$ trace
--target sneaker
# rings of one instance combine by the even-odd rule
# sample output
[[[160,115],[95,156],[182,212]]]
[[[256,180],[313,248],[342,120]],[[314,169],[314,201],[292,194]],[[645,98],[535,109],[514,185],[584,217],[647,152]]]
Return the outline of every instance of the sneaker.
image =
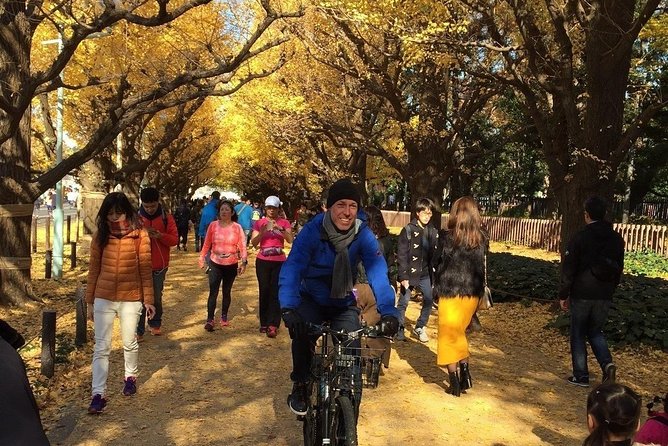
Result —
[[[215,331],[214,330],[214,327],[213,320],[208,320],[204,327],[205,330],[211,332]]]
[[[160,327],[150,327],[149,329],[151,334],[154,336],[160,336],[162,335]]]
[[[142,343],[144,340],[144,336],[139,334],[136,334],[135,338],[138,343]]]
[[[609,383],[614,383],[616,380],[616,365],[613,363],[609,363],[604,367],[603,374],[602,383],[611,382]]]
[[[183,251],[187,251],[187,247],[185,244],[183,247]]]
[[[226,327],[230,325],[228,320],[227,315],[222,315],[221,318],[220,323],[221,327]]]
[[[419,341],[423,343],[427,343],[429,340],[429,338],[426,331],[426,327],[418,327],[413,330],[413,333],[418,337]]]
[[[277,332],[278,328],[274,326],[269,326],[266,331],[266,333],[267,337],[272,338],[276,338],[278,333]]]
[[[567,378],[567,381],[571,384],[582,387],[589,387],[589,377],[577,378],[575,376],[571,376]]]
[[[395,340],[398,341],[406,341],[406,337],[405,334],[404,329],[405,328],[401,327],[400,328],[395,336]]]
[[[108,401],[99,394],[95,394],[93,398],[88,409],[88,414],[101,414],[106,404]]]
[[[297,415],[301,416],[306,415],[307,411],[306,390],[306,383],[294,382],[292,392],[288,397],[288,405],[291,411]]]
[[[261,333],[267,333],[268,327],[264,326],[260,326],[259,331]]]
[[[130,396],[135,394],[137,390],[136,385],[136,378],[132,376],[128,376],[124,381],[125,385],[124,384],[123,395],[126,396]]]

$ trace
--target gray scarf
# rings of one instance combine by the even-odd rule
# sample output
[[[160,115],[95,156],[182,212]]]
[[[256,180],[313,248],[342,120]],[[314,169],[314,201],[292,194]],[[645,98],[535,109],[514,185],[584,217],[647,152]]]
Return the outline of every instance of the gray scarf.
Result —
[[[335,226],[331,218],[331,211],[326,211],[323,221],[323,227],[327,238],[334,246],[336,252],[336,256],[333,269],[332,284],[330,294],[330,298],[335,299],[345,299],[353,288],[352,272],[347,248],[351,244],[361,225],[361,220],[356,219],[355,224],[346,232],[339,232]]]

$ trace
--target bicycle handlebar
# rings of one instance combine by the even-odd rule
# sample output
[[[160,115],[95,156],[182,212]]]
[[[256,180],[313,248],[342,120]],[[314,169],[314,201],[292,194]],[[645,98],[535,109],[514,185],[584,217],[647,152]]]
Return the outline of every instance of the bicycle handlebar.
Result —
[[[384,338],[391,339],[391,338],[382,334],[380,328],[380,323],[372,326],[366,326],[356,330],[351,331],[341,330],[335,330],[331,328],[326,324],[315,324],[310,322],[306,322],[306,325],[309,330],[310,334],[315,335],[330,334],[347,339],[357,339],[363,336],[371,338]]]

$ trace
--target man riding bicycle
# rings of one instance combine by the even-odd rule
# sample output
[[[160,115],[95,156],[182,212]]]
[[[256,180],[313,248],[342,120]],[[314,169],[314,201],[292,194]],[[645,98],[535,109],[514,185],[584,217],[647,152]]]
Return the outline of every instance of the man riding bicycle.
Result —
[[[296,415],[305,415],[307,410],[307,383],[317,336],[309,336],[306,323],[321,324],[326,320],[334,330],[354,331],[360,328],[359,311],[353,291],[357,263],[361,261],[366,271],[368,279],[377,301],[377,308],[381,316],[381,331],[388,336],[394,336],[399,326],[395,304],[395,293],[388,280],[387,265],[373,232],[358,215],[360,195],[355,185],[348,179],[342,179],[335,182],[329,189],[327,201],[327,211],[315,217],[305,225],[296,239],[287,260],[282,267],[279,278],[279,297],[283,319],[292,339],[293,370],[290,377],[294,384],[287,404]]]

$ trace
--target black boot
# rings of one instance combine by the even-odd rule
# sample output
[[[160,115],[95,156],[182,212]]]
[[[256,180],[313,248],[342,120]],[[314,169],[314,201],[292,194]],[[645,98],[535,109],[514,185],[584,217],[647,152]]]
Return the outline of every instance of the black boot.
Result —
[[[469,371],[469,367],[468,363],[460,362],[460,390],[465,391],[468,389],[472,388],[472,379]]]
[[[450,385],[448,390],[447,393],[457,397],[460,397],[461,392],[460,387],[460,382],[459,377],[457,372],[448,372],[449,374],[449,385]]]

